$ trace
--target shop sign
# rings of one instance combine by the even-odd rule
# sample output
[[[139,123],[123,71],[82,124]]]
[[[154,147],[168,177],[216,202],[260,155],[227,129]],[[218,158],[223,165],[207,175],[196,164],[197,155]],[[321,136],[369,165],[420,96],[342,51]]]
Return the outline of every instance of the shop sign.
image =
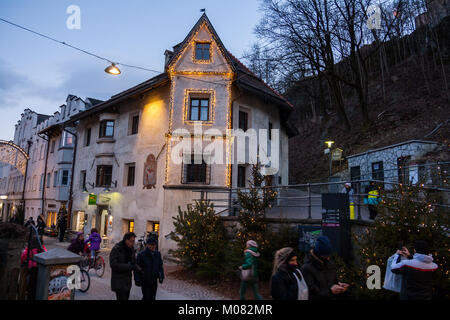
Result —
[[[97,195],[95,194],[89,194],[88,203],[88,205],[96,205],[97,203]]]

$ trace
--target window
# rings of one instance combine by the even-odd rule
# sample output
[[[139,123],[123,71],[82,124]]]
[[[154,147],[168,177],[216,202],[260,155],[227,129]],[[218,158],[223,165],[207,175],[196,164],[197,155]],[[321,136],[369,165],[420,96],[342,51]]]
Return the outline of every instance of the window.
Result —
[[[110,138],[114,136],[114,121],[112,120],[105,120],[100,123],[100,129],[99,136],[100,138],[104,138],[105,137]]]
[[[209,99],[208,99],[191,98],[190,103],[190,113],[189,120],[194,121],[208,121],[209,119]]]
[[[40,153],[39,160],[42,160],[44,155],[44,145],[42,145],[40,149]]]
[[[83,190],[85,189],[86,183],[86,170],[85,172],[84,170],[80,172],[80,189]]]
[[[139,115],[133,115],[131,121],[131,135],[134,135],[138,133],[139,119]]]
[[[53,139],[51,146],[51,151],[49,152],[53,153],[55,148],[56,141],[54,140]]]
[[[159,234],[159,229],[160,225],[159,221],[147,221],[146,232],[151,233],[149,232],[154,232],[158,234]]]
[[[42,190],[43,188],[44,178],[44,174],[41,174],[41,177],[39,190]]]
[[[53,187],[56,187],[58,184],[58,173],[60,172],[56,171],[54,172],[53,183]]]
[[[383,165],[383,161],[379,162],[372,163],[372,179],[375,180],[384,181],[384,176]]]
[[[37,180],[37,176],[35,174],[33,177],[32,190],[35,191],[36,189]]]
[[[210,60],[210,43],[202,43],[198,42],[196,43],[195,54],[195,59],[198,60]]]
[[[238,166],[238,179],[237,183],[239,188],[245,188],[246,186],[246,168],[247,167],[239,165],[241,166]]]
[[[194,163],[194,155],[191,155],[191,159],[190,163],[183,164],[183,171],[182,182],[183,184],[196,183],[209,184],[209,166],[205,163],[203,159],[202,159],[201,163],[197,164]]]
[[[69,133],[66,131],[64,131],[62,137],[61,141],[62,143],[61,147],[72,147],[74,143],[74,139],[73,135]]]
[[[128,232],[134,232],[134,220],[123,219],[122,222],[122,233],[124,234]]]
[[[409,167],[411,156],[406,156],[408,157],[400,157],[397,159],[398,175],[398,182],[401,183],[409,183]]]
[[[104,187],[109,186],[111,185],[112,177],[112,166],[104,165],[100,166],[97,166],[96,185],[96,187]]]
[[[248,113],[243,111],[239,111],[239,129],[244,130],[242,131],[247,131],[248,127]]]
[[[62,172],[62,176],[61,185],[68,185],[68,183],[69,171],[67,170],[63,170]]]
[[[126,176],[126,186],[134,186],[135,182],[135,163],[125,164]]]
[[[86,130],[85,139],[85,146],[89,146],[90,145],[91,135],[91,128],[89,128]]]
[[[46,184],[47,188],[50,188],[51,184],[51,173],[48,173],[47,175],[47,179]]]
[[[269,122],[268,127],[269,127],[268,130],[268,139],[271,140],[272,140],[272,130],[273,126],[271,122]]]

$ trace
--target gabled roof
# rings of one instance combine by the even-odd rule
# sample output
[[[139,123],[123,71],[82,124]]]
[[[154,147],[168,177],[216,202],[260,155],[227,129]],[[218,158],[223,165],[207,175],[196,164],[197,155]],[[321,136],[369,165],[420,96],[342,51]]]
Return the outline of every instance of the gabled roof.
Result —
[[[231,67],[233,68],[233,64],[230,56],[229,56],[227,51],[221,40],[210,21],[205,12],[197,22],[182,42],[173,47],[174,53],[170,60],[168,62],[166,67],[166,71],[176,62],[178,58],[183,52],[190,42],[195,33],[199,30],[204,23],[208,29],[211,33],[218,46],[219,50],[220,50]]]

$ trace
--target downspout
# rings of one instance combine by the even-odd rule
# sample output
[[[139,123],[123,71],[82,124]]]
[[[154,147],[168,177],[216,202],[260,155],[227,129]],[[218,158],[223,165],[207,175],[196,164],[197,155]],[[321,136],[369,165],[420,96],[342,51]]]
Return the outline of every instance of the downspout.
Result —
[[[26,185],[27,175],[28,169],[29,159],[27,159],[25,172],[24,179],[22,195],[22,200],[23,210],[25,210],[25,193]],[[29,153],[31,145],[32,145],[32,141],[31,140],[27,140],[27,154],[29,158]]]
[[[68,214],[67,225],[67,229],[70,230],[71,226],[72,213],[73,197],[73,184],[74,178],[73,180],[74,175],[75,163],[77,148],[78,140],[78,136],[74,133],[62,127],[62,130],[67,132],[74,136],[75,140],[74,147],[72,162],[71,174],[70,178],[69,195],[68,207],[67,208]]]
[[[49,146],[50,148],[49,142],[50,140],[48,136],[47,135],[47,139],[38,134],[39,137],[47,141],[47,146],[45,163],[44,168],[44,176],[42,190],[41,202],[42,202],[41,210],[41,214],[45,216],[44,214],[45,206],[45,195],[46,183],[47,169],[49,150]]]

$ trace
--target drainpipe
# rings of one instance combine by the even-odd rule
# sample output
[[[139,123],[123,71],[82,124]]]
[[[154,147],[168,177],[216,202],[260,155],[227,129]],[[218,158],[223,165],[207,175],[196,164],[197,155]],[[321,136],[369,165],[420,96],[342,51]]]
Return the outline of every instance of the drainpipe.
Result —
[[[44,214],[45,206],[45,195],[46,183],[47,169],[49,150],[50,147],[49,142],[50,140],[48,136],[45,138],[38,134],[39,137],[47,141],[47,146],[45,162],[44,171],[44,176],[42,190],[41,200],[42,204],[41,209],[41,214],[45,216]]]
[[[23,210],[25,210],[25,195],[26,183],[28,168],[29,159],[27,159],[25,172],[24,179],[22,195],[22,202]],[[29,157],[30,146],[31,148],[32,142],[31,140],[27,140],[27,154]]]
[[[78,137],[75,133],[68,130],[63,127],[61,129],[69,133],[74,136],[75,140],[74,144],[74,148],[72,162],[72,166],[70,179],[69,196],[68,206],[67,208],[68,212],[67,227],[69,231],[71,227],[72,210],[73,200],[73,184],[74,178],[73,180],[74,175],[75,163],[77,148],[78,141]]]

